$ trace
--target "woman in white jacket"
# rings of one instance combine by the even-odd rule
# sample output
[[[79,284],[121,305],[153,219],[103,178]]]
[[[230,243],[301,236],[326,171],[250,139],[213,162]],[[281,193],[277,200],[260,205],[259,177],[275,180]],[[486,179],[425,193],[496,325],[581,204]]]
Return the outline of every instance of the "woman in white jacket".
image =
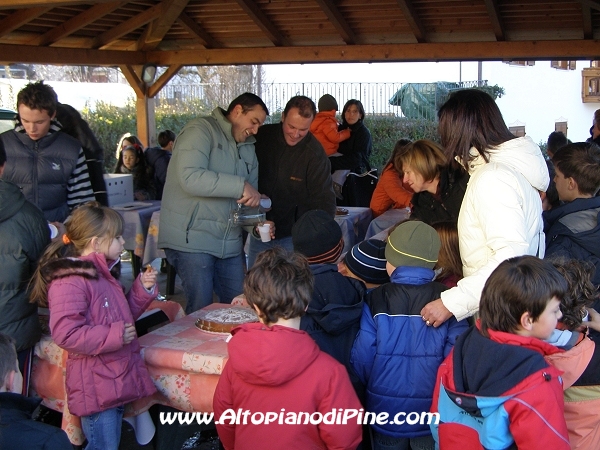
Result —
[[[472,89],[458,91],[451,95],[438,113],[441,142],[448,160],[457,159],[471,175],[460,211],[458,221],[459,244],[464,276],[457,286],[442,293],[441,298],[426,305],[420,313],[428,325],[439,326],[453,315],[459,320],[474,315],[478,310],[481,291],[489,275],[503,261],[513,256],[530,255],[543,257],[545,248],[543,230],[541,193],[545,192],[549,183],[548,169],[539,147],[528,137],[517,138],[509,131],[495,102],[489,95],[482,91]]]

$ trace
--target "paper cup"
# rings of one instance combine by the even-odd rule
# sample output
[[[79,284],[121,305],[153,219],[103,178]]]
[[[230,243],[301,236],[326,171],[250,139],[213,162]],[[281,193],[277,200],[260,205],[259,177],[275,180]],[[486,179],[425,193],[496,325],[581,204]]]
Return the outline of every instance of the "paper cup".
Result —
[[[270,224],[263,224],[258,226],[259,232],[261,239],[262,242],[268,242],[271,240],[270,231]]]
[[[53,239],[58,236],[58,230],[56,226],[51,223],[48,223],[48,226],[50,230],[51,235],[51,239]]]

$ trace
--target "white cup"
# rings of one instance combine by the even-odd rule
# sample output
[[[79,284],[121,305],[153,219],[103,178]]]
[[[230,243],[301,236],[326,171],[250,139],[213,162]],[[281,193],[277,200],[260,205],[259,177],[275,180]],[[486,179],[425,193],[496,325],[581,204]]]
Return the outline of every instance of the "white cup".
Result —
[[[48,226],[50,230],[51,235],[51,239],[53,239],[58,236],[58,230],[56,226],[51,223],[48,223]]]
[[[259,232],[261,239],[262,242],[268,242],[271,240],[270,231],[270,224],[268,223],[264,223],[266,224],[258,225]]]

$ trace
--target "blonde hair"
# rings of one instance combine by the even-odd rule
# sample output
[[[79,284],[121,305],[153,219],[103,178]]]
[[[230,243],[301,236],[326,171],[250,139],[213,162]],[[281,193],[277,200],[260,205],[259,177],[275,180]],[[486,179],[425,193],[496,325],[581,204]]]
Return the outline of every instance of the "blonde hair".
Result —
[[[434,269],[442,269],[437,278],[441,280],[453,275],[461,279],[463,278],[462,263],[460,255],[457,225],[453,222],[446,221],[442,222],[433,223],[432,226],[437,232],[439,236],[441,244],[437,262]]]
[[[80,256],[94,237],[101,238],[108,243],[123,233],[123,220],[119,213],[110,208],[103,206],[97,202],[88,202],[75,209],[65,223],[66,232],[62,240],[58,239],[50,244],[41,257],[37,268],[31,281],[32,289],[30,298],[32,303],[36,302],[43,307],[47,307],[47,281],[42,274],[43,267],[50,261],[61,257],[72,256]]]
[[[432,181],[438,177],[443,169],[447,164],[447,160],[441,147],[431,140],[424,139],[415,141],[403,147],[394,157],[394,166],[399,174],[404,174],[404,166],[410,166],[412,169],[423,177],[425,181]]]

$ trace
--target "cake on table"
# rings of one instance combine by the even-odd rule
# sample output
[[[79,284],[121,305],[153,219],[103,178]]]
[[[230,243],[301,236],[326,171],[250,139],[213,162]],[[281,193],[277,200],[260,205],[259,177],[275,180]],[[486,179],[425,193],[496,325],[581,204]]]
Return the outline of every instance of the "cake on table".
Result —
[[[242,324],[252,322],[258,322],[258,315],[251,309],[246,307],[233,306],[229,307],[205,311],[200,311],[198,320],[196,322],[196,327],[204,331],[220,333],[230,333],[233,328]]]

